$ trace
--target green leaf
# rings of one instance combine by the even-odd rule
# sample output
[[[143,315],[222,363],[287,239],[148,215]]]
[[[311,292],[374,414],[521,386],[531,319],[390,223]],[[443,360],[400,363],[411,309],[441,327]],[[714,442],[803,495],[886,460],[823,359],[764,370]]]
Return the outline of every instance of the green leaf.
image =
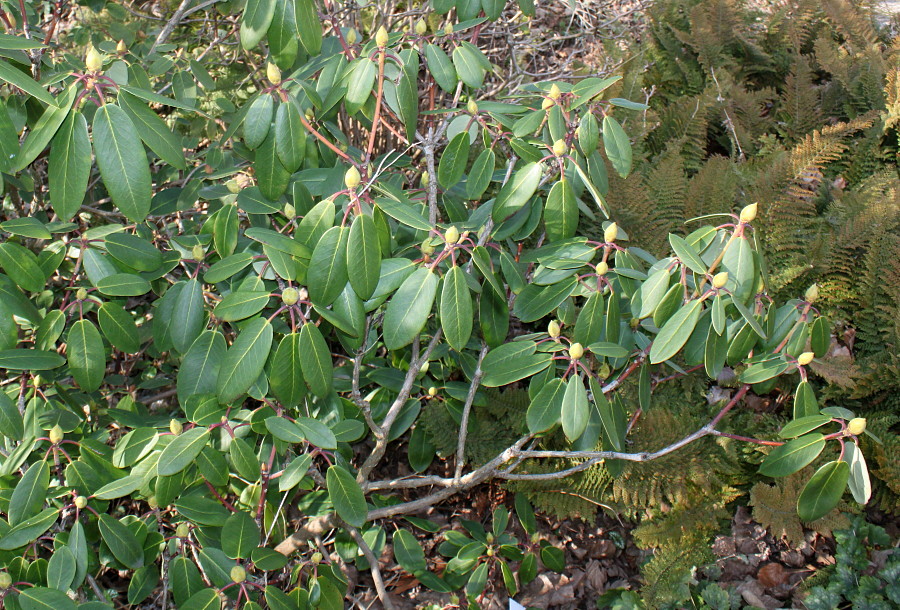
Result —
[[[467,178],[466,185],[466,194],[468,199],[472,200],[476,200],[480,199],[490,184],[496,164],[496,155],[492,149],[485,149],[477,157]]]
[[[681,262],[696,274],[705,275],[707,271],[706,265],[695,250],[682,238],[674,234],[669,234],[669,242],[674,252]]]
[[[275,141],[276,153],[283,166],[290,172],[296,171],[302,164],[305,154],[307,137],[307,133],[301,122],[300,109],[293,103],[281,103],[276,111],[275,128]]]
[[[767,339],[767,336],[754,315],[741,303],[737,299],[732,299],[731,303],[759,337],[763,339]]]
[[[868,471],[864,455],[855,442],[847,442],[844,446],[844,454],[842,459],[849,464],[850,469],[849,486],[851,492],[856,502],[862,505],[866,504],[870,498],[872,493],[872,489]]]
[[[96,287],[102,294],[115,297],[138,296],[145,294],[150,291],[151,287],[149,281],[138,275],[126,273],[114,273],[103,278],[96,283]]]
[[[471,143],[469,132],[465,130],[455,135],[447,146],[441,156],[438,169],[438,179],[439,183],[444,189],[448,189],[460,181],[465,171],[468,160]]]
[[[52,238],[52,234],[42,222],[33,217],[21,217],[0,223],[0,229],[15,235],[30,238],[44,240]]]
[[[295,18],[299,33],[300,43],[308,54],[314,56],[320,53],[322,46],[322,28],[315,2],[315,0],[295,0]]]
[[[217,392],[220,403],[225,404],[235,401],[248,391],[262,373],[269,354],[273,338],[273,328],[265,318],[256,318],[245,325],[226,354],[217,377]]]
[[[266,419],[266,429],[276,438],[287,443],[298,444],[306,441],[306,437],[298,425],[282,417],[273,416]]]
[[[666,322],[653,342],[649,356],[651,365],[663,362],[675,356],[687,341],[696,326],[700,316],[702,303],[700,300],[694,300],[685,305]]]
[[[818,414],[819,410],[819,406],[813,389],[811,385],[808,381],[801,381],[795,393],[794,402],[793,416],[795,420],[809,416],[814,416]]]
[[[222,602],[219,592],[216,589],[206,588],[199,591],[186,600],[182,607],[200,610],[217,610],[221,608]]]
[[[795,419],[784,426],[778,435],[782,438],[794,438],[805,434],[830,422],[832,418],[826,415],[816,414]]]
[[[160,455],[157,465],[157,473],[161,476],[168,476],[176,474],[188,467],[198,456],[209,440],[209,431],[202,427],[195,427],[181,433],[177,436],[165,447]]]
[[[126,525],[107,514],[99,514],[99,526],[100,534],[115,558],[125,566],[134,569],[141,567],[144,563],[144,555],[141,545],[133,533]]]
[[[0,79],[8,83],[54,108],[60,103],[41,86],[25,73],[4,61],[0,61]]]
[[[0,369],[19,370],[51,370],[63,365],[65,361],[60,355],[52,351],[48,351],[28,349],[11,349],[9,350],[0,350]]]
[[[536,353],[536,343],[529,341],[517,341],[504,344],[490,351],[485,357],[482,363],[482,369],[484,374],[481,384],[487,387],[495,387],[504,386],[537,373],[550,366],[552,355],[548,353]]]
[[[53,138],[50,149],[48,171],[48,181],[50,203],[56,213],[62,221],[70,221],[79,210],[87,190],[91,167],[92,151],[86,118],[79,112],[75,111],[69,114]]]
[[[352,115],[356,113],[360,107],[362,107],[372,92],[377,74],[377,65],[365,55],[358,59],[347,75],[347,92],[345,96],[347,112]]]
[[[19,548],[32,542],[44,533],[56,522],[59,515],[59,509],[55,508],[48,508],[37,515],[15,526],[0,538],[0,550],[8,551]]]
[[[452,54],[452,61],[460,80],[461,80],[468,86],[474,88],[480,88],[483,84],[486,71],[478,56],[478,52],[467,46],[462,44],[455,48]]]
[[[47,48],[47,45],[43,44],[38,40],[33,38],[26,38],[21,36],[6,34],[0,34],[0,49],[7,50],[25,50]]]
[[[320,448],[328,450],[335,450],[337,447],[337,440],[334,434],[329,427],[315,419],[304,417],[298,417],[295,422],[307,440],[313,445]]]
[[[342,292],[348,280],[347,247],[349,232],[345,227],[336,226],[328,229],[315,246],[310,261],[307,281],[311,301],[319,305],[326,306],[332,304]]]
[[[93,497],[100,500],[110,500],[119,498],[130,495],[143,486],[143,476],[133,474],[113,481],[101,487],[94,492]]]
[[[24,420],[15,404],[4,391],[0,391],[0,435],[16,440],[22,440],[24,437]]]
[[[48,463],[44,460],[33,463],[19,480],[15,487],[10,498],[7,512],[10,525],[15,526],[33,517],[39,513],[44,503],[50,484],[50,473]]]
[[[572,441],[581,436],[587,425],[590,412],[585,385],[580,376],[573,374],[568,380],[564,396],[562,401],[561,420],[563,430],[567,438]]]
[[[529,201],[536,191],[539,184],[544,167],[541,162],[532,162],[517,170],[512,177],[501,189],[496,198],[492,212],[492,216],[495,222],[500,222],[517,212]]]
[[[272,96],[267,94],[261,94],[252,101],[242,123],[244,138],[244,143],[252,150],[257,149],[266,139],[269,133],[273,118],[275,115],[275,102]]]
[[[107,251],[110,255],[122,263],[138,271],[153,271],[162,265],[163,260],[161,252],[146,240],[134,235],[123,233],[114,233],[107,236],[104,243]]]
[[[218,376],[227,352],[226,342],[222,334],[214,330],[205,330],[197,337],[185,354],[178,372],[176,389],[179,402],[183,405],[190,396],[201,394],[216,394]]]
[[[404,201],[398,201],[394,199],[386,198],[376,198],[375,203],[384,213],[403,224],[419,230],[430,231],[433,227],[421,213],[421,208],[408,200]]]
[[[387,306],[383,324],[383,334],[385,346],[388,350],[396,350],[409,345],[422,330],[430,314],[435,298],[439,279],[431,269],[419,267],[403,281]]]
[[[823,317],[817,317],[811,325],[810,336],[810,346],[816,358],[821,358],[825,356],[830,346],[831,337],[831,333],[827,319]]]
[[[216,317],[226,322],[241,320],[257,314],[265,307],[271,297],[267,291],[237,291],[226,295],[216,306],[213,312]]]
[[[181,139],[167,127],[164,121],[140,99],[125,92],[120,92],[117,102],[133,122],[142,141],[162,160],[176,168],[184,170],[187,166],[185,159]]]
[[[844,461],[832,461],[822,466],[809,480],[798,498],[797,506],[800,519],[805,522],[811,522],[823,517],[837,506],[847,486],[850,475],[850,465]]]
[[[63,592],[67,591],[72,584],[76,574],[77,564],[75,556],[68,546],[60,546],[55,549],[49,561],[47,568],[47,583],[49,587]]]
[[[352,474],[340,466],[334,465],[328,468],[326,475],[326,481],[329,497],[339,517],[354,527],[360,527],[365,523],[368,512],[364,493]]]
[[[372,216],[364,213],[356,216],[352,223],[347,241],[347,269],[353,269],[352,273],[348,272],[350,284],[357,296],[363,300],[369,299],[375,291],[380,277],[381,261],[381,253],[378,242],[377,229]]]
[[[646,281],[641,284],[640,293],[640,300],[641,308],[637,317],[641,319],[648,317],[654,312],[665,295],[669,288],[670,278],[670,271],[666,268],[662,268],[650,274]]]
[[[462,350],[468,342],[472,332],[474,315],[472,300],[465,273],[459,266],[452,266],[445,276],[440,303],[440,318],[445,337],[452,348],[458,351]]]
[[[159,583],[159,570],[155,564],[151,564],[142,567],[135,571],[131,578],[128,589],[127,596],[129,604],[138,604],[143,601],[151,595]]]
[[[798,471],[813,461],[825,447],[825,439],[823,435],[818,433],[812,433],[800,437],[775,448],[765,459],[762,463],[759,472],[765,476],[778,477],[786,476]]]
[[[574,192],[570,183],[566,178],[562,177],[551,189],[544,206],[544,221],[548,239],[552,241],[567,239],[575,235],[579,219],[579,211]]]
[[[46,279],[33,252],[14,242],[8,241],[0,245],[0,266],[15,283],[24,290],[31,292],[40,292],[44,290]]]
[[[402,568],[411,574],[416,575],[428,569],[424,551],[414,536],[409,532],[399,528],[393,535],[393,545],[395,558]]]
[[[562,411],[564,397],[567,386],[562,380],[554,378],[544,385],[531,401],[526,414],[526,421],[529,432],[536,434],[548,430],[559,423]]]
[[[260,192],[269,200],[276,201],[285,193],[290,182],[291,172],[282,163],[277,154],[276,143],[276,137],[274,131],[270,131],[268,135],[256,151],[254,162],[254,167]]]
[[[434,44],[429,43],[425,47],[425,54],[428,70],[440,88],[449,93],[453,93],[456,88],[458,80],[457,72],[450,58],[441,48]]]
[[[98,330],[90,321],[82,319],[73,324],[68,334],[67,355],[70,371],[81,389],[87,392],[96,391],[102,383],[106,367],[106,359],[101,336]]]
[[[240,35],[241,46],[245,50],[249,50],[257,46],[265,36],[270,26],[274,16],[276,7],[276,0],[247,0],[241,20]]]
[[[249,557],[251,551],[259,545],[260,539],[260,528],[249,514],[243,511],[238,511],[230,516],[222,529],[221,538],[221,549],[229,558],[236,559]]]
[[[269,379],[270,386],[274,394],[285,407],[293,407],[299,404],[307,392],[302,370],[302,355],[300,333],[289,333],[281,340],[273,358]]]
[[[779,375],[788,369],[789,365],[781,356],[775,358],[752,364],[743,372],[739,376],[742,383],[750,384],[763,382],[773,378]]]
[[[107,104],[100,107],[95,114],[93,125],[93,138],[96,161],[105,186],[113,202],[131,222],[140,222],[145,219],[150,209],[152,191],[151,186],[151,178],[147,158],[137,130],[128,115],[120,108],[113,104]]]
[[[632,153],[631,144],[628,136],[617,121],[610,115],[606,115],[603,120],[603,141],[606,154],[613,167],[621,177],[626,178],[632,169]]]
[[[114,347],[125,353],[136,353],[140,348],[140,337],[133,316],[125,311],[123,307],[113,302],[107,302],[102,305],[98,311],[98,321],[103,334]]]
[[[332,362],[331,352],[325,339],[318,327],[308,321],[301,329],[299,336],[299,344],[300,362],[302,373],[311,392],[317,396],[324,397],[332,391],[334,370]]]
[[[75,610],[77,605],[61,590],[37,586],[29,588],[23,588],[17,599],[18,605],[24,610]]]
[[[547,286],[543,286],[533,283],[528,285],[516,298],[513,308],[513,313],[523,322],[534,322],[549,314],[563,303],[575,290],[578,285],[577,277],[572,275],[557,283]]]
[[[242,252],[223,258],[212,265],[204,274],[203,278],[206,283],[217,283],[225,280],[235,275],[250,265],[253,261],[253,254],[246,252]]]
[[[117,443],[113,453],[112,460],[113,465],[118,468],[125,468],[133,465],[147,455],[154,448],[159,437],[159,435],[156,429],[148,427],[134,429],[119,440]]]

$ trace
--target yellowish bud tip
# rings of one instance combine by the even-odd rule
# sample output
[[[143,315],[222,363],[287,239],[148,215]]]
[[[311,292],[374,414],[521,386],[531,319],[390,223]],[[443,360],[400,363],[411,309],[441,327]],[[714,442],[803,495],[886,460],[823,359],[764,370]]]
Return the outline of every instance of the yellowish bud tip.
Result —
[[[814,357],[814,352],[804,352],[798,356],[797,361],[798,365],[805,366],[809,364],[813,361]]]
[[[598,276],[603,276],[609,271],[609,267],[608,263],[604,262],[600,262],[595,266],[595,271]]]
[[[183,425],[179,421],[175,419],[171,419],[170,422],[169,429],[172,434],[176,436],[181,434],[183,430]]]
[[[717,289],[723,288],[727,284],[729,276],[727,272],[721,272],[714,275],[712,281],[712,286]]]
[[[88,49],[85,56],[85,63],[88,71],[95,72],[101,69],[103,61],[101,56],[94,46],[92,44]]]
[[[580,359],[584,354],[584,350],[583,346],[579,343],[573,343],[569,348],[569,355],[571,359],[576,360]]]
[[[296,208],[291,204],[289,203],[284,206],[283,212],[284,216],[289,220],[295,219],[296,215]]]
[[[247,576],[246,571],[242,566],[237,565],[232,567],[230,571],[230,577],[233,583],[241,583],[245,581]]]
[[[298,289],[298,300],[301,301],[307,301],[309,297],[308,291],[305,287]]]
[[[617,223],[611,223],[604,231],[604,242],[611,243],[615,241],[618,235],[618,228]]]
[[[561,331],[559,323],[553,319],[548,325],[548,335],[553,339],[557,339],[560,335]]]
[[[225,185],[228,190],[230,194],[237,194],[242,190],[240,185],[237,180],[231,179],[226,182]]]
[[[430,362],[426,361],[419,369],[418,373],[420,376],[423,375],[428,372],[428,371],[430,367]]]
[[[805,301],[809,303],[814,303],[818,299],[819,295],[819,289],[817,284],[812,284],[806,291],[804,297]]]
[[[358,39],[358,34],[355,28],[350,28],[346,36],[346,41],[348,45],[352,45],[356,43]]]
[[[202,261],[205,257],[205,251],[202,245],[198,244],[192,247],[192,256],[193,260],[198,261]]]
[[[436,396],[438,391],[436,387],[432,386],[428,388],[428,392],[427,392],[430,397],[434,397]]]
[[[555,156],[560,157],[566,154],[567,150],[567,147],[564,140],[559,139],[554,142],[552,149]]]
[[[117,49],[117,53],[121,54],[125,54],[127,51],[127,47],[123,40],[120,40],[117,44],[116,51]]]
[[[739,218],[742,223],[749,223],[753,221],[757,217],[758,207],[758,203],[754,203],[745,207],[741,210]]]
[[[176,536],[180,538],[184,538],[188,537],[189,533],[189,526],[185,523],[179,523],[176,529]]]
[[[454,33],[454,28],[452,24],[449,23],[445,25],[444,30],[443,30],[445,35],[450,35]]]
[[[346,172],[344,178],[344,183],[347,188],[352,190],[357,188],[361,182],[361,178],[360,174],[358,170],[355,166],[351,166]]]
[[[312,554],[311,558],[311,562],[314,564],[320,564],[323,560],[324,558],[322,553],[320,552],[316,552]]]
[[[86,299],[88,295],[87,289],[83,288],[79,288],[76,292],[76,299],[80,301],[82,301]]]
[[[10,588],[12,584],[12,578],[9,573],[3,571],[0,575],[0,589],[5,590]]]
[[[380,26],[376,33],[375,38],[376,45],[380,48],[386,47],[388,43],[389,39],[389,35],[387,31],[384,26]]]
[[[86,507],[88,503],[88,499],[84,496],[76,496],[73,501],[73,502],[77,509],[82,510]]]
[[[55,445],[62,441],[64,436],[63,432],[60,426],[57,424],[50,430],[48,436],[51,443]]]
[[[315,118],[315,114],[312,108],[309,108],[305,110],[304,115],[308,122],[309,121],[313,121]]]
[[[474,115],[478,113],[478,106],[474,99],[470,99],[467,104],[467,110],[470,114]]]
[[[423,19],[419,19],[415,25],[415,32],[420,36],[426,34],[428,29],[427,23]]]
[[[298,302],[299,298],[299,294],[296,288],[289,287],[284,289],[282,293],[282,301],[284,305],[290,306],[294,305]]]
[[[555,82],[551,87],[549,92],[548,97],[553,100],[558,100],[561,95],[561,90]]]
[[[272,62],[268,62],[266,70],[266,74],[267,78],[272,84],[277,85],[282,82],[282,75],[281,71],[277,65]]]
[[[543,110],[547,110],[551,108],[555,105],[555,101],[551,99],[547,98],[544,98],[542,102],[542,108]]]
[[[458,243],[460,238],[460,232],[455,226],[451,226],[445,233],[444,237],[447,244],[450,245],[454,245]]]
[[[431,243],[430,239],[426,239],[421,245],[420,248],[423,254],[428,255],[432,255],[436,247]]]
[[[422,173],[421,182],[423,188],[427,187],[429,185],[430,181],[430,175],[427,171]]]
[[[866,429],[867,419],[858,417],[853,419],[848,422],[847,431],[854,436],[858,436],[864,433]]]

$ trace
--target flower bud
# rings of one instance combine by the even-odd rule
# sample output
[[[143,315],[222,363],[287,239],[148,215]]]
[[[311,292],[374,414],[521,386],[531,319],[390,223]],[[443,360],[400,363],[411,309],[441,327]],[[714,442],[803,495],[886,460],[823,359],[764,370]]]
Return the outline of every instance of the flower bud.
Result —
[[[560,326],[558,322],[553,319],[548,325],[548,329],[547,331],[549,336],[553,339],[557,339],[560,335],[561,331]]]
[[[324,557],[322,553],[320,552],[314,552],[311,557],[311,561],[312,563],[317,565],[321,563],[323,561]]]
[[[615,241],[618,235],[618,228],[617,223],[611,223],[604,231],[604,242],[611,243]]]
[[[609,271],[609,267],[608,263],[602,261],[595,266],[595,271],[598,276],[603,276]]]
[[[444,30],[443,30],[445,35],[450,35],[454,33],[454,28],[452,24],[449,23],[445,25]]]
[[[543,110],[547,110],[553,107],[555,104],[554,100],[548,98],[544,98],[542,102],[542,108]]]
[[[154,510],[158,508],[158,501],[155,495],[152,495],[154,496],[150,496],[147,500],[147,503],[150,508]]]
[[[495,552],[493,547],[488,547],[487,551],[486,549],[486,554],[488,557],[492,557],[493,556]],[[491,535],[489,534],[488,534],[489,536]]]
[[[356,43],[358,39],[358,34],[355,28],[350,28],[346,36],[346,41],[348,45],[352,45]]]
[[[228,190],[230,194],[238,194],[241,190],[240,184],[234,179],[226,181],[225,185]]]
[[[312,108],[307,108],[304,113],[305,118],[309,121],[313,121],[315,118],[315,114]]]
[[[566,154],[567,150],[567,147],[563,139],[559,139],[554,142],[552,149],[555,156],[560,157]]]
[[[291,204],[289,203],[284,206],[283,212],[284,216],[289,220],[293,220],[296,216],[296,208]]]
[[[548,97],[553,100],[558,100],[561,95],[561,91],[557,84],[553,83],[551,87],[549,92]]]
[[[180,435],[183,430],[183,425],[178,420],[174,418],[170,420],[169,429],[172,434],[176,436]]]
[[[801,366],[805,366],[809,364],[813,361],[814,357],[814,352],[804,352],[797,357],[797,363]]]
[[[95,72],[101,69],[103,62],[102,57],[93,45],[90,45],[85,56],[85,63],[88,71]]]
[[[427,392],[429,397],[433,397],[432,398],[436,396],[438,391],[436,387],[432,386],[430,387],[429,387]]]
[[[183,523],[179,523],[176,529],[175,535],[180,538],[184,538],[188,537],[190,531],[187,523],[181,522]]]
[[[65,438],[61,428],[58,424],[53,426],[49,432],[48,436],[51,444],[56,445]]]
[[[375,38],[376,45],[380,48],[386,47],[389,41],[389,35],[387,31],[384,26],[380,26],[376,33]]]
[[[344,178],[344,183],[347,188],[352,190],[358,187],[361,181],[361,177],[359,171],[355,166],[351,166],[346,172]]]
[[[421,180],[421,184],[423,188],[427,188],[430,182],[430,175],[427,171],[422,173]]]
[[[305,287],[301,287],[298,291],[298,300],[301,301],[307,301],[309,297],[308,291]]]
[[[729,276],[728,273],[723,271],[715,274],[712,280],[712,286],[717,289],[720,289],[724,287],[728,281]]]
[[[854,436],[858,436],[862,434],[866,429],[867,419],[858,417],[849,421],[847,427],[847,431]]]
[[[598,376],[603,379],[608,378],[612,371],[610,366],[608,363],[604,362],[599,368],[597,372]]]
[[[430,367],[430,362],[426,360],[419,369],[417,377],[423,376],[423,375],[427,373]]]
[[[739,218],[742,223],[748,223],[752,222],[756,218],[758,210],[758,205],[756,202],[745,207],[741,210]]]
[[[266,72],[267,79],[273,84],[276,85],[280,84],[282,81],[282,74],[280,69],[275,63],[271,61],[267,63]]]
[[[425,35],[428,29],[427,23],[423,19],[419,19],[415,25],[415,32],[420,36]]]
[[[202,245],[197,244],[192,247],[192,256],[193,260],[198,261],[202,261],[205,257],[205,251]]]
[[[427,239],[421,244],[420,249],[424,255],[429,255],[433,254],[435,247],[431,243],[430,239]]]
[[[474,115],[478,113],[478,106],[474,99],[470,99],[467,104],[467,110],[470,114]]]
[[[576,360],[580,359],[584,354],[584,349],[581,344],[576,342],[572,344],[569,348],[569,355],[571,359]]]
[[[5,590],[10,588],[12,584],[12,578],[8,572],[0,572],[0,589]]]
[[[120,39],[120,40],[117,44],[116,50],[118,54],[123,55],[127,53],[127,47],[123,40]]]
[[[80,301],[87,299],[88,294],[86,289],[84,288],[79,288],[76,292],[76,299]]]
[[[806,291],[804,296],[804,300],[809,303],[814,303],[818,299],[819,295],[819,290],[817,284],[812,284]]]
[[[74,497],[73,503],[77,509],[82,510],[86,507],[88,503],[88,499],[84,496],[78,496]]]
[[[242,566],[236,565],[230,569],[230,577],[233,583],[241,583],[245,581],[247,576],[246,571]]]
[[[455,226],[451,226],[445,233],[444,236],[445,242],[449,245],[453,245],[457,244],[460,238],[460,232]]]
[[[283,304],[289,306],[295,305],[299,299],[299,294],[297,289],[290,287],[284,289],[281,296]]]

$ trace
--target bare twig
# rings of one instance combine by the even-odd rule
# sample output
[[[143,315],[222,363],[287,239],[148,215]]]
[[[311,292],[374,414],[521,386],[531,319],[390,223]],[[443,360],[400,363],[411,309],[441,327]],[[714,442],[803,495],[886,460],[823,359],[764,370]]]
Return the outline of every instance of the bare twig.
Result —
[[[458,480],[462,474],[464,463],[464,458],[468,427],[468,422],[472,406],[483,375],[483,371],[481,367],[484,358],[488,351],[488,346],[484,343],[480,352],[475,371],[473,375],[462,413],[456,456],[455,474],[454,479]]]
[[[385,587],[379,566],[378,560],[369,546],[363,537],[357,529],[352,527],[347,527],[348,531],[357,543],[360,549],[370,565],[370,570],[379,599],[386,610],[393,610],[395,607],[391,601]]]
[[[148,52],[148,55],[152,54],[155,50],[157,46],[166,42],[183,17],[189,6],[193,0],[183,0],[180,4],[173,15],[160,32],[153,44]]]

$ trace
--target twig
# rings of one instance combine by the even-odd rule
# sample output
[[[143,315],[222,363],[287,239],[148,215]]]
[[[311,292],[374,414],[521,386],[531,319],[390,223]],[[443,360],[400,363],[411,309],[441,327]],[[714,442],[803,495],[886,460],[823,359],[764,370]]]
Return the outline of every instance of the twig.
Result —
[[[395,606],[391,601],[385,587],[377,559],[371,549],[357,529],[353,527],[347,527],[348,531],[357,543],[360,549],[370,564],[370,570],[378,596],[383,605],[386,610],[394,610]]]
[[[152,54],[159,45],[164,43],[172,33],[184,15],[188,7],[193,0],[182,0],[182,1],[171,18],[166,24],[160,32],[147,54],[148,55]]]
[[[475,371],[473,375],[462,413],[460,427],[456,457],[456,462],[454,479],[458,480],[462,474],[464,463],[464,458],[467,435],[468,422],[472,406],[483,375],[483,371],[481,367],[484,358],[488,351],[488,346],[484,343],[480,352]]]

